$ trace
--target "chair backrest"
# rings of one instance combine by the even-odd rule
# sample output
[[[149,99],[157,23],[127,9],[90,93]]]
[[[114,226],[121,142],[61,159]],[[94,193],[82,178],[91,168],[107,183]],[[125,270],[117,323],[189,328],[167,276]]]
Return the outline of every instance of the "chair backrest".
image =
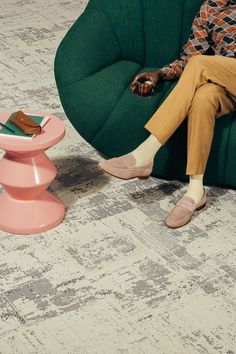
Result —
[[[182,46],[186,41],[190,33],[191,25],[194,18],[204,0],[108,0],[89,0],[87,7],[96,9],[105,13],[118,39],[122,49],[124,59],[138,62],[144,66],[160,67],[178,58]]]

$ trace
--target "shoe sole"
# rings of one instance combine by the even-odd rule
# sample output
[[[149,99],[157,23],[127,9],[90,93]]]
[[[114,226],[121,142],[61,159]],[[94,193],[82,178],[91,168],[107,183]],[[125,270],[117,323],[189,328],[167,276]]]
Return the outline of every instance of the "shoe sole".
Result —
[[[98,165],[97,165],[99,169],[105,173],[106,174],[123,180],[128,180],[136,178],[141,179],[148,179],[150,175],[146,176],[136,176],[128,178],[124,178],[116,176],[108,172],[103,169]]]
[[[179,228],[186,225],[191,221],[192,217],[194,214],[194,212],[188,222],[182,225],[174,227],[175,226],[170,226],[165,223],[168,228],[174,229]],[[206,203],[206,202],[200,206],[193,211],[197,211],[205,207]]]

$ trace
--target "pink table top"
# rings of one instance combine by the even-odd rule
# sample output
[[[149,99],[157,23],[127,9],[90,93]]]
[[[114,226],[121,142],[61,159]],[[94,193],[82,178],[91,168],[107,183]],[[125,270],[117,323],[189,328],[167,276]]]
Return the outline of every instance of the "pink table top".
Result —
[[[26,139],[14,137],[9,137],[0,135],[0,148],[4,150],[22,152],[42,150],[45,150],[50,147],[54,145],[63,139],[66,130],[63,121],[57,117],[51,114],[46,112],[27,110],[21,110],[26,114],[30,114],[50,116],[50,118],[43,127],[41,134],[37,135],[32,139]],[[9,117],[14,111],[10,111],[6,112],[0,112],[0,122],[5,123]]]

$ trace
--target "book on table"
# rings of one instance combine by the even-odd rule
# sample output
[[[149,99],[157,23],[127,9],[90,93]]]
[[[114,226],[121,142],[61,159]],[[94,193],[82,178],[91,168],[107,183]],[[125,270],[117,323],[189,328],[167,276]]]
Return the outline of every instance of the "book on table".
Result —
[[[14,111],[10,116],[6,122],[4,122],[5,127],[4,127],[0,125],[0,135],[8,136],[9,137],[18,138],[31,139],[35,137],[37,135],[35,134],[26,134],[23,130],[18,127],[13,123],[8,120],[16,113]],[[49,120],[50,116],[46,116],[33,114],[28,114],[24,113],[28,116],[36,122],[36,123],[41,125],[42,128],[46,123]],[[6,128],[7,127],[9,127],[9,128],[14,130],[14,132]]]

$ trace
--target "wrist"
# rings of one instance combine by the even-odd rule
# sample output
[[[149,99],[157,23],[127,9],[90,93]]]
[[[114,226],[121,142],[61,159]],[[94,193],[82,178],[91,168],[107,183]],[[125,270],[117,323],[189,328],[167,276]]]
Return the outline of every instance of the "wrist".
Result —
[[[165,75],[165,73],[160,69],[159,68],[156,72],[157,76],[157,78],[162,79],[164,79]]]

